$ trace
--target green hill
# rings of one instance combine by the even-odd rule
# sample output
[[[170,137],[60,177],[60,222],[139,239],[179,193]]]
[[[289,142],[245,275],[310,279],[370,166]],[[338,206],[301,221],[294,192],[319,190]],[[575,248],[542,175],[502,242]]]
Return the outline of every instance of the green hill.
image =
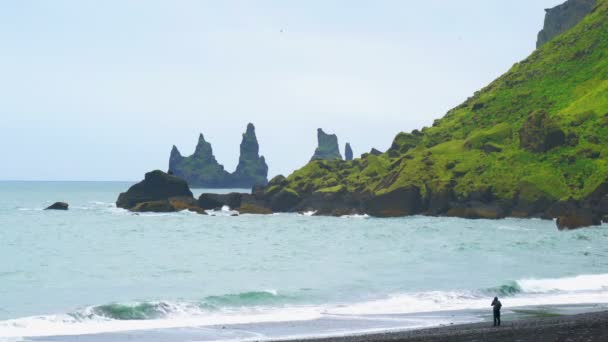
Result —
[[[370,155],[351,161],[312,161],[286,178],[276,178],[263,191],[269,201],[278,194],[291,193],[295,204],[289,210],[314,209],[330,213],[342,212],[346,209],[382,216],[394,216],[421,213],[476,217],[527,216],[555,217],[554,207],[569,200],[575,208],[584,207],[593,193],[595,202],[599,201],[596,189],[608,181],[608,0],[598,0],[595,9],[577,25],[539,48],[526,59],[516,64],[507,72],[428,127],[408,133],[398,133],[389,151],[379,156]],[[332,206],[328,201],[339,203]]]

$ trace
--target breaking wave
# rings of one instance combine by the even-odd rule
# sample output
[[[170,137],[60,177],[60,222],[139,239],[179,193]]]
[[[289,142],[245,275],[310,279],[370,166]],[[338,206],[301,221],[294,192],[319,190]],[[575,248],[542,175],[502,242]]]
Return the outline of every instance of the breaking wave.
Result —
[[[478,290],[428,291],[396,294],[373,300],[344,303],[327,303],[315,306],[305,295],[282,294],[274,290],[256,291],[210,296],[198,301],[150,301],[126,303],[112,303],[88,307],[71,313],[27,317],[0,321],[0,337],[76,335],[136,330],[272,322],[307,321],[335,315],[357,317],[368,315],[417,313],[459,310],[488,310],[492,296],[500,296],[505,308],[538,305],[573,304],[590,304],[605,303],[608,296],[608,274],[597,274],[562,278],[528,279],[507,282],[495,287]]]

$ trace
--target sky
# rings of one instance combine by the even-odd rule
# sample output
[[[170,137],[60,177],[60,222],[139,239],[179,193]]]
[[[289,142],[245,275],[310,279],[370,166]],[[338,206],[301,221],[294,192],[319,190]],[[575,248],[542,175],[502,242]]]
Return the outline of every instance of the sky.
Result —
[[[167,170],[170,148],[175,144],[184,155],[192,154],[200,132],[211,142],[216,158],[230,172],[236,167],[241,136],[248,122],[255,123],[260,149],[269,164],[269,176],[288,174],[308,162],[316,146],[316,128],[337,134],[342,151],[345,143],[350,141],[356,156],[375,148],[386,150],[397,133],[427,126],[534,51],[537,34],[544,21],[544,9],[560,4],[562,0],[404,0],[400,1],[316,0],[297,1],[77,0],[4,1],[0,6],[0,145],[2,160],[0,180],[140,180],[145,172],[155,169]]]

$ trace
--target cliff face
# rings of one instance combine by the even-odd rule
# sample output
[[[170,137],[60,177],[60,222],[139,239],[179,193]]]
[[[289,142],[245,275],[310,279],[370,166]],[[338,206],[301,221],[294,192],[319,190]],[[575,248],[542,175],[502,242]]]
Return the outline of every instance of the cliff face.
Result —
[[[258,156],[259,148],[253,124],[248,124],[246,132],[243,135],[243,139],[240,146],[240,152],[239,163],[235,172],[231,174],[226,171],[223,166],[217,162],[212,150],[211,144],[205,141],[204,137],[201,133],[194,154],[184,158],[174,145],[171,151],[169,163],[169,172],[176,176],[186,180],[191,187],[200,188],[249,188],[255,185],[265,185],[267,182],[268,167],[263,156]]]
[[[320,127],[317,131],[318,145],[311,159],[311,160],[343,160],[339,150],[337,135],[333,134],[326,134]]]
[[[322,214],[339,214],[352,211],[380,216],[397,216],[413,214],[443,215],[473,218],[528,217],[558,218],[562,215],[593,215],[593,219],[585,222],[598,222],[598,218],[608,214],[608,68],[608,0],[598,0],[595,9],[575,26],[533,52],[528,58],[516,64],[506,73],[434,122],[432,126],[397,135],[388,151],[378,155],[368,154],[349,163],[338,160],[314,160],[287,177],[270,183],[263,193],[267,202],[272,203],[278,196],[289,197],[291,201],[288,207],[281,207],[280,211],[316,210]],[[577,221],[563,219],[559,222]]]
[[[569,0],[562,4],[550,9],[546,9],[545,21],[543,29],[539,32],[537,42],[537,48],[551,40],[557,36],[573,27],[581,21],[585,16],[591,12],[597,1],[598,0]]]
[[[245,133],[243,134],[242,141],[240,145],[240,153],[239,162],[235,171],[232,175],[232,186],[237,187],[251,187],[254,185],[266,185],[267,183],[268,167],[263,156],[259,156],[259,146],[255,132],[255,128],[253,124],[249,123]]]

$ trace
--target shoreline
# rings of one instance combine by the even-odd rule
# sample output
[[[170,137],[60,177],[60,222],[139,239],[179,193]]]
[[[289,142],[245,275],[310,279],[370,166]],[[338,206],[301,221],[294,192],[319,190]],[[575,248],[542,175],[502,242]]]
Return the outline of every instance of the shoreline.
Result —
[[[571,305],[518,307],[506,310],[503,314],[503,325],[499,328],[493,328],[489,310],[463,310],[417,314],[353,316],[329,316],[317,319],[301,321],[267,322],[201,326],[197,325],[168,328],[153,328],[84,334],[40,336],[23,337],[23,341],[57,342],[61,341],[98,342],[107,341],[150,342],[217,341],[278,342],[360,342],[367,341],[386,342],[403,341],[407,342],[446,341],[578,341],[580,336],[585,338],[580,341],[608,341],[608,313],[606,304],[584,305],[585,304]],[[578,339],[555,339],[564,336],[573,336]]]
[[[275,342],[367,342],[371,341],[378,342],[386,342],[403,341],[407,342],[466,341],[495,341],[499,342],[524,341],[538,342],[551,341],[608,341],[608,311],[584,313],[546,317],[540,317],[524,318],[502,322],[501,327],[493,327],[492,322],[468,323],[428,328],[377,333],[348,335],[332,337],[269,340]]]

